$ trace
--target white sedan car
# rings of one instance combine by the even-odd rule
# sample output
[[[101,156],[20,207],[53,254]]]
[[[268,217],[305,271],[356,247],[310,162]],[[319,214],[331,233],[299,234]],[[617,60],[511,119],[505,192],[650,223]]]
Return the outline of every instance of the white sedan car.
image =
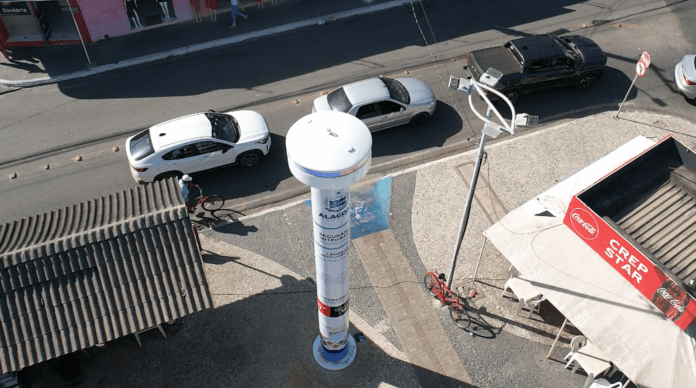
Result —
[[[681,61],[676,64],[674,73],[675,83],[679,91],[689,100],[696,101],[696,55],[685,55]]]
[[[338,111],[350,114],[363,121],[371,132],[406,124],[416,126],[424,124],[434,112],[436,107],[436,99],[432,91],[426,83],[414,78],[404,78],[392,79],[384,77],[378,77],[346,85],[314,100],[313,112],[324,111]]]
[[[132,175],[137,182],[149,182],[165,178],[209,170],[236,163],[248,167],[257,164],[263,156],[269,152],[271,141],[268,127],[264,117],[254,111],[246,110],[222,113],[217,113],[212,110],[206,113],[198,113],[174,119],[154,126],[126,140],[126,150]]]

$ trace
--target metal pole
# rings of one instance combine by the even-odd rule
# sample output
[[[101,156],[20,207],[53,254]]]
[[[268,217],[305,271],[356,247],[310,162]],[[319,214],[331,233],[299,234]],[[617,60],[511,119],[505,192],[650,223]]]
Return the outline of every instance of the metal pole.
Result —
[[[550,356],[565,326],[567,322],[567,318],[565,318],[563,323],[560,329],[558,334],[555,339],[549,352],[546,357],[546,359],[549,359]]]
[[[486,238],[484,237],[478,260],[477,263],[473,277],[473,281],[474,283],[476,282],[477,274],[482,256],[486,242]]]
[[[482,130],[480,144],[473,174],[463,214],[463,218],[461,223],[457,242],[455,248],[450,268],[448,274],[446,284],[447,288],[451,288],[451,285],[458,255],[459,250],[467,227],[472,201],[473,201],[474,193],[483,157],[483,152],[486,141],[486,135]],[[493,113],[491,108],[489,107],[487,111],[487,119],[490,119]]]
[[[631,91],[638,76],[639,75],[635,75],[633,80],[622,102],[615,118],[618,118],[624,103],[625,103],[626,100]]]
[[[78,25],[74,16],[73,6],[69,4],[70,8],[70,12],[79,36],[84,51],[88,62],[91,68],[92,64],[89,56],[82,36]]]

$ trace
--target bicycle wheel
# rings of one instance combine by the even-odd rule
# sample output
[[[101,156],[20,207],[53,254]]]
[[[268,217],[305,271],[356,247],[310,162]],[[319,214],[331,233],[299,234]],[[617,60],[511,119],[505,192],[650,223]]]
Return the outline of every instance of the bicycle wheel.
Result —
[[[453,321],[456,325],[462,329],[467,329],[470,325],[471,321],[468,313],[463,305],[458,303],[450,305],[450,316]]]
[[[423,281],[425,287],[429,294],[433,296],[437,296],[438,294],[442,294],[441,290],[439,290],[440,286],[439,283],[433,275],[429,273],[427,273],[424,278]],[[440,291],[439,293],[436,291]]]
[[[219,209],[223,206],[225,201],[221,196],[217,195],[214,195],[207,197],[202,204],[202,207],[207,210],[210,211],[218,210]]]

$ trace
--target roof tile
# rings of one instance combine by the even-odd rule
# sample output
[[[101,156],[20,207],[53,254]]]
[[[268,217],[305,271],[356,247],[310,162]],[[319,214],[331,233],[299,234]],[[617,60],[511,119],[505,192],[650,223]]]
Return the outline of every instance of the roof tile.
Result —
[[[0,226],[0,373],[11,371],[90,346],[108,341],[213,306],[188,216],[176,181],[168,180],[136,188]]]

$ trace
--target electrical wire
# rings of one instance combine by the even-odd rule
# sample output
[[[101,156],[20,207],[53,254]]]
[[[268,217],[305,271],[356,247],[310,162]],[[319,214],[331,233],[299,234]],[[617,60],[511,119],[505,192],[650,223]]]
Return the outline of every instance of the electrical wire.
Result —
[[[445,82],[440,72],[436,59],[426,38],[415,11],[415,8],[412,1],[410,1],[411,8],[416,24],[426,46],[428,48],[431,59],[441,83],[445,86],[453,106],[462,121],[466,121],[474,139],[477,135],[473,130],[470,122],[467,116],[460,111],[462,105],[460,97],[457,97],[457,101],[455,101],[451,90]],[[439,57],[443,59],[435,34],[426,12],[422,0],[417,0],[421,7],[421,8],[433,41]],[[443,62],[443,66],[448,77],[448,79],[451,75],[447,67],[446,63]],[[469,139],[467,139],[471,144],[477,144]]]
[[[511,234],[520,235],[538,234],[530,240],[530,246],[532,254],[540,261],[544,263],[548,266],[565,275],[576,280],[592,286],[596,288],[599,288],[578,278],[572,273],[571,273],[549,261],[543,259],[536,251],[534,246],[534,242],[539,235],[544,231],[564,226],[566,226],[563,223],[554,225],[541,229],[526,233],[521,233],[512,231],[506,227],[502,220],[498,220],[498,224]],[[489,197],[491,204],[493,203],[492,192],[493,190],[490,175],[490,162],[487,165],[487,176],[489,191]],[[487,157],[484,162],[488,161]],[[488,156],[485,153],[484,156]]]

